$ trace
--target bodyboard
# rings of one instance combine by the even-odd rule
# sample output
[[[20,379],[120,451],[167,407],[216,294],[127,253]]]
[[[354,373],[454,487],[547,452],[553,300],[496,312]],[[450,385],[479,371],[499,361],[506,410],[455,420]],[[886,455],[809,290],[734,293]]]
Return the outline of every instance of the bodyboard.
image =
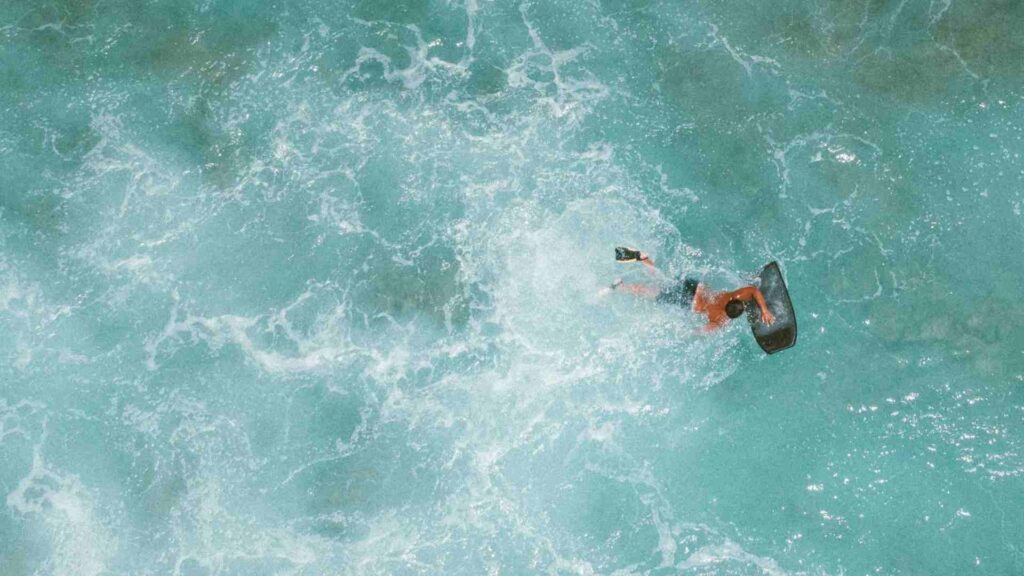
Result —
[[[760,318],[760,310],[755,301],[746,302],[747,317],[756,341],[765,353],[772,354],[791,347],[797,342],[797,324],[796,317],[783,276],[777,262],[773,261],[766,265],[759,274],[759,288],[765,299],[769,309],[775,317],[775,321],[770,325],[764,324]]]

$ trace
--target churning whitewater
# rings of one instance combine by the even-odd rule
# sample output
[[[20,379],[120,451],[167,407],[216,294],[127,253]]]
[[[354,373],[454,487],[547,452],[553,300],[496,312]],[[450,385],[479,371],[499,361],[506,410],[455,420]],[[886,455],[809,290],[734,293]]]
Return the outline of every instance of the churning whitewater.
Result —
[[[1024,573],[1024,308],[1020,307],[1024,240],[1024,3],[995,1],[819,2],[368,0],[332,2],[12,0],[0,10],[0,574],[112,576],[455,574],[950,574]],[[615,281],[668,283],[687,274],[724,290],[748,283],[772,260],[781,262],[802,330],[796,347],[767,357],[743,320],[710,335],[687,310],[601,290]],[[614,246],[637,247],[657,260],[660,277],[614,261]]]

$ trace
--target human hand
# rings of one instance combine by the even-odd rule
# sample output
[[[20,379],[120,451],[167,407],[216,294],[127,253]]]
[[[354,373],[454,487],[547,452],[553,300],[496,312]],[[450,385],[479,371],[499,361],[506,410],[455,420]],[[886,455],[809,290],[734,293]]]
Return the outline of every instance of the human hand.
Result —
[[[775,319],[774,315],[768,310],[762,310],[761,317],[762,322],[767,325],[771,325]]]

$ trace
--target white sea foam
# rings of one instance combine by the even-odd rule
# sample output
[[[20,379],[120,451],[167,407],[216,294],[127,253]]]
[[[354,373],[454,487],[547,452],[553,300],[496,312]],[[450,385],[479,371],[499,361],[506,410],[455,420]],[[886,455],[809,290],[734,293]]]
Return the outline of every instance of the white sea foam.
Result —
[[[18,438],[25,442],[33,442],[41,433],[42,419],[44,418],[46,405],[41,402],[23,399],[9,405],[7,398],[0,397],[0,445],[9,439]]]
[[[255,316],[224,315],[208,316],[194,314],[184,309],[179,297],[175,291],[169,318],[161,332],[148,338],[144,346],[147,353],[147,366],[152,370],[157,368],[161,351],[166,349],[172,352],[185,338],[189,343],[203,342],[215,351],[226,345],[236,346],[256,365],[270,373],[292,373],[312,371],[340,366],[356,357],[372,360],[370,369],[381,375],[404,370],[405,364],[400,350],[393,350],[383,354],[373,350],[364,350],[353,344],[347,335],[348,309],[344,304],[316,313],[314,322],[300,331],[291,322],[289,314],[300,309],[308,299],[331,287],[312,285],[292,302],[271,313]],[[282,334],[292,346],[289,352],[280,351],[259,342],[271,334]]]
[[[95,497],[76,475],[63,473],[47,466],[42,455],[42,446],[47,438],[45,432],[33,453],[31,470],[6,497],[6,504],[13,512],[29,519],[40,521],[49,535],[50,555],[43,566],[46,571],[56,574],[81,574],[85,576],[96,576],[105,572],[116,551],[117,542],[110,530],[98,516],[95,510],[96,506]]]
[[[692,554],[685,560],[676,565],[676,569],[685,570],[708,568],[715,566],[721,566],[726,569],[730,564],[751,565],[756,567],[769,576],[783,576],[788,573],[779,566],[773,559],[759,556],[750,553],[734,542],[728,541],[721,544],[703,547]]]

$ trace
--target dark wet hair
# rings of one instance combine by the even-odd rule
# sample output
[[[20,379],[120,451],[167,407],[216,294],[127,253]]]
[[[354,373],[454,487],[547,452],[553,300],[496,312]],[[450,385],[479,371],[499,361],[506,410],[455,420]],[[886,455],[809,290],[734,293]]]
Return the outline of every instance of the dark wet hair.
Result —
[[[741,301],[737,300],[730,300],[727,304],[725,308],[726,313],[729,318],[734,319],[740,317],[743,313],[745,309],[744,305]]]

